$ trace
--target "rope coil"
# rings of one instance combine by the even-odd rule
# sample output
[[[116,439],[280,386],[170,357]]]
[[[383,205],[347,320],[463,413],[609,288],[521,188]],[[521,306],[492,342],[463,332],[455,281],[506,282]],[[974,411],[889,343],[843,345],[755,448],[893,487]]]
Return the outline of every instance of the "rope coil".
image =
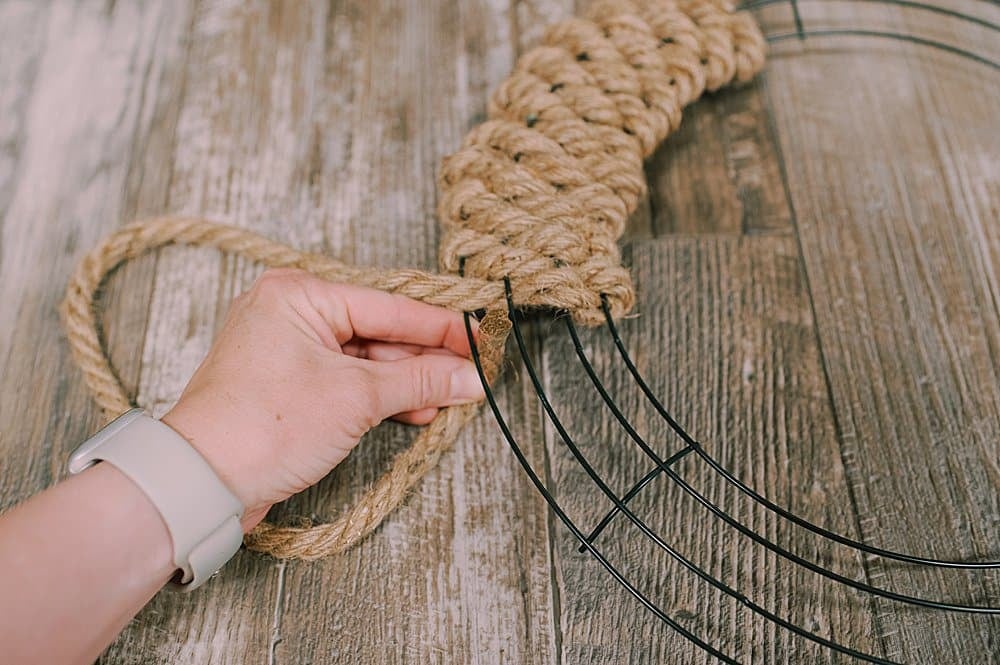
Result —
[[[642,163],[680,122],[681,110],[705,91],[749,80],[764,64],[765,41],[753,19],[724,0],[598,0],[585,19],[573,18],[549,29],[542,44],[524,55],[490,100],[488,120],[470,132],[457,153],[445,159],[441,173],[439,214],[446,231],[439,251],[443,275],[410,269],[389,270],[352,266],[315,253],[302,252],[249,231],[192,217],[161,217],[124,226],[82,259],[68,286],[61,313],[74,359],[107,421],[133,406],[110,364],[96,323],[95,298],[111,272],[124,262],[169,244],[211,247],[273,267],[297,267],[329,280],[373,287],[460,311],[489,310],[480,327],[480,352],[492,381],[498,370],[509,325],[503,279],[509,279],[513,304],[520,309],[543,308],[569,312],[580,324],[602,325],[604,298],[614,318],[624,316],[635,303],[634,287],[616,244],[647,188]],[[245,537],[246,547],[280,557],[312,560],[345,551],[373,531],[452,445],[477,406],[444,408],[361,499],[332,523],[288,527],[263,523]]]

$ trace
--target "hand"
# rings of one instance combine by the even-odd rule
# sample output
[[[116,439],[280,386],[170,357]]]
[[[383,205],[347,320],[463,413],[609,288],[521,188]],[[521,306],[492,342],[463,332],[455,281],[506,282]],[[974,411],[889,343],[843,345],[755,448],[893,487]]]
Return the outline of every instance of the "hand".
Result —
[[[409,424],[427,424],[441,407],[477,401],[485,397],[475,367],[468,358],[470,351],[461,314],[376,290],[327,282],[297,270],[272,270],[263,274],[249,291],[234,300],[223,328],[174,408],[161,419],[194,445],[245,505],[244,530],[254,527],[273,505],[319,481],[351,451],[364,433],[389,416]]]

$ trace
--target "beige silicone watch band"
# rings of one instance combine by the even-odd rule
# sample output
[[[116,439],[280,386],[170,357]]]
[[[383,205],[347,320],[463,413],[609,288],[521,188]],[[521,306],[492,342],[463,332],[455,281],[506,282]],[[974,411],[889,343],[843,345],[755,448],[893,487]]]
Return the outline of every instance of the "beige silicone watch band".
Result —
[[[245,508],[224,484],[205,459],[181,436],[168,426],[147,415],[140,409],[134,409],[119,417],[75,450],[68,463],[70,473],[77,474],[100,460],[112,464],[128,477],[144,492],[161,514],[172,539],[175,564],[182,573],[180,581],[172,587],[187,591],[199,587],[237,552],[242,541],[241,518]]]

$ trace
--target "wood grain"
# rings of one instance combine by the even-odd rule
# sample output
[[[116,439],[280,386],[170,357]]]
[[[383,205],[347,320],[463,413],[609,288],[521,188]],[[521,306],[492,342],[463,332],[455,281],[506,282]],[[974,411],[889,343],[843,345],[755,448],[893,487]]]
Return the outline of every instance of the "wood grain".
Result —
[[[89,247],[117,225],[123,208],[137,204],[124,196],[134,155],[157,145],[151,112],[156,106],[157,77],[165,69],[178,65],[184,13],[171,7],[126,8],[112,17],[92,5],[64,3],[47,7],[24,2],[3,5],[0,113],[0,156],[0,216],[3,236],[0,251],[0,298],[3,303],[0,342],[4,398],[0,403],[0,446],[4,453],[0,499],[5,507],[57,478],[69,449],[97,423],[81,385],[69,380],[73,372],[59,329],[56,307],[81,247]]]
[[[998,558],[1000,548],[1000,138],[997,75],[925,47],[849,38],[777,46],[763,79],[743,89],[712,94],[687,111],[682,127],[648,162],[650,191],[623,240],[640,293],[638,316],[621,323],[623,338],[654,389],[707,449],[750,486],[818,523],[878,545],[942,557]],[[60,478],[67,451],[97,427],[97,417],[60,335],[55,309],[74,262],[105,234],[133,217],[166,212],[201,213],[346,260],[373,265],[435,267],[437,242],[435,177],[440,161],[483,116],[487,96],[547,25],[587,5],[573,0],[382,2],[143,2],[0,2],[0,416],[0,510]],[[521,472],[490,416],[484,412],[396,515],[356,550],[327,562],[286,564],[244,551],[198,594],[157,596],[103,656],[104,663],[712,663],[633,600],[575,545]],[[1000,663],[1000,622],[914,610],[864,596],[791,566],[723,525],[662,477],[629,505],[679,552],[762,605],[816,633],[889,658],[916,663]],[[252,283],[260,268],[210,252],[172,249],[129,265],[113,277],[102,299],[109,351],[126,385],[155,413],[168,408],[207,349],[232,297]],[[760,619],[691,575],[620,515],[597,542],[609,559],[682,624],[747,663],[847,662]],[[528,352],[558,413],[598,472],[619,496],[652,467],[603,407],[576,358],[561,319],[525,322]],[[767,537],[847,576],[903,592],[988,604],[1000,597],[998,574],[929,573],[854,555],[793,528],[745,500],[690,455],[676,467],[695,488]],[[499,402],[529,460],[586,532],[610,506],[546,421],[523,367],[513,354],[498,390]],[[384,425],[322,483],[275,510],[274,518],[328,518],[358,497],[413,435],[406,426]],[[991,32],[860,2],[802,4],[807,26],[844,27],[852,23],[911,30],[996,54]],[[617,360],[606,332],[588,330],[582,337],[587,355],[639,432],[664,455],[679,447]],[[770,30],[790,29],[788,9],[773,6],[759,13]],[[996,6],[970,0],[949,0],[949,5],[999,21]]]
[[[772,133],[761,85],[752,85],[707,95],[685,111],[680,127],[649,160],[647,168],[652,214],[653,235],[658,236],[680,233],[708,233],[741,234],[790,233],[792,229],[791,211],[781,183],[781,167],[776,140]]]

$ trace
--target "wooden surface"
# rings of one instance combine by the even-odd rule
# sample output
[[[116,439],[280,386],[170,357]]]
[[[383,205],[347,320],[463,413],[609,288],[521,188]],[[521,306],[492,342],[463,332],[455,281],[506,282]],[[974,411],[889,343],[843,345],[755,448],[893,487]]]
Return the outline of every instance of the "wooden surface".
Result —
[[[841,39],[782,45],[755,85],[710,96],[688,111],[682,129],[649,161],[650,194],[623,244],[640,292],[638,316],[621,323],[622,336],[663,403],[738,477],[806,518],[878,546],[947,558],[1000,557],[1000,75],[929,48],[884,41]],[[133,217],[168,212],[201,213],[347,260],[383,266],[435,266],[435,174],[441,159],[483,115],[487,95],[548,23],[573,13],[571,1],[223,2],[199,0],[138,3],[6,1],[0,10],[0,510],[59,479],[69,450],[97,427],[98,416],[68,355],[55,310],[68,275],[84,250]],[[485,412],[399,511],[355,551],[325,562],[285,564],[244,551],[198,594],[158,596],[111,647],[102,663],[711,663],[622,591],[551,516]],[[637,515],[681,553],[781,616],[859,649],[908,663],[1000,663],[1000,620],[912,609],[859,594],[790,565],[721,524],[663,477],[631,503]],[[206,350],[231,298],[251,283],[259,268],[209,252],[170,249],[119,270],[105,296],[108,343],[119,373],[144,405],[160,413],[171,404]],[[746,663],[846,662],[763,621],[696,579],[620,516],[597,542],[608,557],[681,623]],[[924,571],[839,549],[782,522],[734,492],[691,455],[676,467],[693,486],[753,528],[854,579],[911,594],[997,605],[1000,574]],[[612,490],[622,494],[651,468],[593,392],[560,321],[529,322],[526,340],[553,407]],[[497,397],[527,455],[581,529],[593,527],[609,506],[544,418],[521,363],[512,361]],[[386,424],[321,485],[276,510],[280,515],[328,516],[358,496],[410,437],[406,427]],[[871,6],[806,3],[807,24],[879,26],[953,39],[998,58],[995,36],[942,19]],[[638,429],[663,456],[679,448],[617,360],[606,331],[582,332],[584,350]],[[772,30],[791,26],[787,8],[773,7],[759,14]],[[972,1],[949,5],[1000,21],[996,6]]]

